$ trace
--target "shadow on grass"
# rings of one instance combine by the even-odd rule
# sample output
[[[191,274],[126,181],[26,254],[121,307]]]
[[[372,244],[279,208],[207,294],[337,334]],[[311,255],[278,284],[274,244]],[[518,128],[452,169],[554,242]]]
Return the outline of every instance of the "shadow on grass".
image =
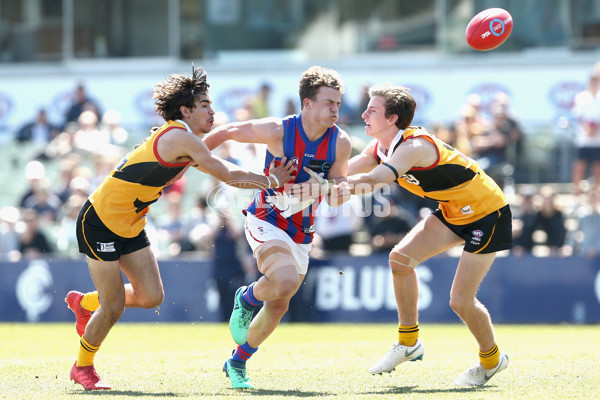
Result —
[[[302,391],[297,389],[289,390],[280,390],[258,389],[252,389],[248,390],[243,390],[242,393],[247,393],[253,396],[270,396],[293,397],[305,397],[310,398],[328,396],[333,394],[329,392],[326,392]],[[236,393],[240,393],[240,391],[231,389]]]
[[[145,397],[189,397],[189,394],[168,392],[148,392],[134,391],[112,390],[92,390],[90,391],[83,390],[79,391],[74,391],[69,394],[74,395],[102,396],[126,396],[134,398]]]
[[[417,390],[418,386],[405,386],[401,387],[390,387],[375,391],[364,392],[363,394],[381,395],[382,394],[397,394],[420,393],[426,394],[435,393],[470,393],[484,391],[486,391],[494,386],[478,387],[464,387],[441,389],[418,389]]]
[[[308,398],[321,397],[331,395],[333,393],[325,392],[301,391],[296,389],[294,390],[279,390],[257,389],[234,390],[232,389],[226,393],[211,393],[211,396],[220,396],[220,395],[228,397],[233,393],[240,394],[245,393],[252,396],[271,396]],[[74,391],[69,394],[74,395],[103,396],[126,396],[134,398],[145,397],[174,397],[189,397],[190,393],[156,392],[126,391],[110,390],[100,390],[88,391],[83,390],[79,391]],[[202,393],[197,395],[201,397]]]

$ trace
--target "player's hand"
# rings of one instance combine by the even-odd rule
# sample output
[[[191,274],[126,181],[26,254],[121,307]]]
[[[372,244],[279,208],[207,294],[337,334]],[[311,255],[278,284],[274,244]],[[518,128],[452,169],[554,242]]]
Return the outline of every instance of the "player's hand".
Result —
[[[296,183],[286,188],[286,192],[291,196],[301,201],[317,198],[322,195],[327,193],[328,191],[327,185],[329,185],[328,181],[322,177],[317,173],[306,167],[304,167],[304,171],[308,173],[310,177],[307,181],[300,183]]]
[[[351,195],[350,187],[347,182],[341,182],[341,183],[332,187],[329,197],[328,202],[330,206],[334,207],[338,207],[350,199]]]
[[[275,182],[279,184],[276,187],[280,187],[294,179],[295,177],[296,168],[292,162],[288,163],[288,159],[285,157],[283,157],[279,165],[275,167],[275,160],[274,158],[269,167],[269,175],[275,178]],[[275,188],[275,186],[271,187]]]

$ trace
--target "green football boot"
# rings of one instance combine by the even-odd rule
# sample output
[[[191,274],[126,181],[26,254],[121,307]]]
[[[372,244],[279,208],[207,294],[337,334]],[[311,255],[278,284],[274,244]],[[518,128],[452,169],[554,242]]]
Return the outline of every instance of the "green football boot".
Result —
[[[251,382],[251,379],[247,377],[246,372],[245,364],[241,363],[228,359],[223,366],[223,370],[229,378],[233,389],[255,389]]]
[[[246,286],[241,286],[235,293],[233,310],[229,322],[229,327],[233,340],[239,345],[243,345],[247,340],[248,332],[255,308],[248,307],[242,299],[242,295],[246,288]]]

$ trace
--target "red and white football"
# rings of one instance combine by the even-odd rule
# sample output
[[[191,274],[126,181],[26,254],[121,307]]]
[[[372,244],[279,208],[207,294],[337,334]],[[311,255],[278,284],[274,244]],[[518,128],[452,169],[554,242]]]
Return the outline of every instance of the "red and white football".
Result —
[[[466,39],[468,44],[474,49],[480,51],[484,51],[493,49],[501,45],[511,34],[513,26],[512,16],[506,10],[499,8],[491,8],[480,12],[471,19],[466,29]]]

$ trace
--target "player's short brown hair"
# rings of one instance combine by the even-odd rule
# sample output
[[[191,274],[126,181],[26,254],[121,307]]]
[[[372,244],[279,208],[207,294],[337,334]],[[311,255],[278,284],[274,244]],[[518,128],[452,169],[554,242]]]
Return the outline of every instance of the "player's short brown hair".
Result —
[[[385,116],[388,117],[395,114],[399,117],[395,124],[400,129],[405,129],[409,127],[414,117],[416,106],[416,102],[410,93],[408,88],[390,83],[385,83],[380,85],[376,85],[369,88],[369,97],[379,96],[385,99]]]

